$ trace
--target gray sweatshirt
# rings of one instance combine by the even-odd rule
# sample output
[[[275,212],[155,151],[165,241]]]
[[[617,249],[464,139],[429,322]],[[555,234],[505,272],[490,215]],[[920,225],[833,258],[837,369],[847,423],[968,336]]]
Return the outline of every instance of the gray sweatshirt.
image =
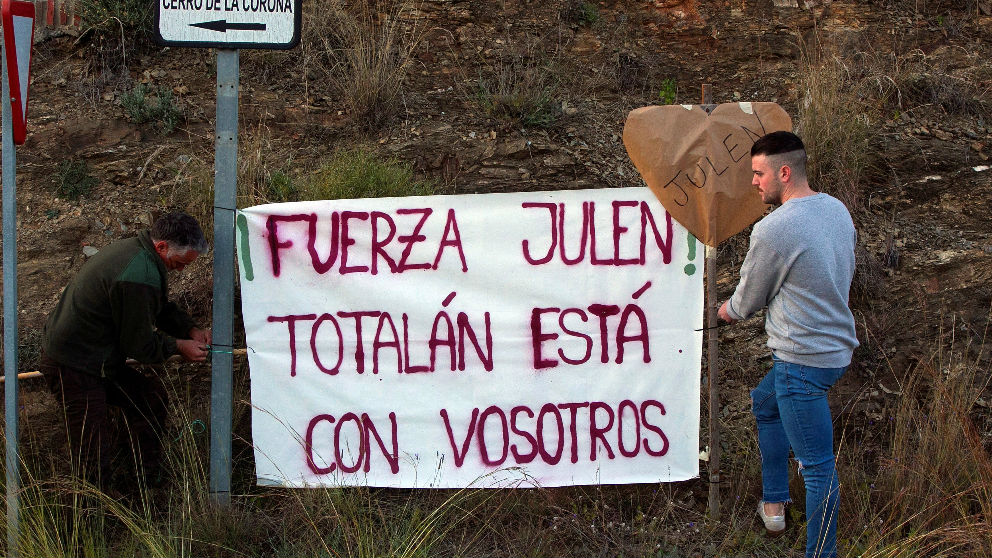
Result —
[[[850,214],[840,201],[824,193],[789,200],[755,225],[750,240],[750,247],[741,270],[741,280],[728,305],[728,314],[735,319],[745,319],[767,305],[765,326],[769,339],[767,344],[777,356],[786,362],[824,368],[837,368],[849,365],[854,349],[858,346],[853,315],[848,307],[849,293],[855,267],[856,232]]]

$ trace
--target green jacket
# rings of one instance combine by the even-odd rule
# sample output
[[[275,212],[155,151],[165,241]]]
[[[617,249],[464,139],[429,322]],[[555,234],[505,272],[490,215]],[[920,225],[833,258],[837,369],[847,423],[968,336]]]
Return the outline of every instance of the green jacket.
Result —
[[[58,304],[49,316],[44,330],[43,349],[48,356],[63,365],[103,377],[112,377],[122,370],[128,357],[143,363],[159,363],[177,352],[176,338],[186,338],[194,323],[188,315],[168,300],[167,270],[160,256],[156,253],[148,231],[142,231],[138,236],[116,242],[104,248],[83,265],[80,271],[65,289]]]

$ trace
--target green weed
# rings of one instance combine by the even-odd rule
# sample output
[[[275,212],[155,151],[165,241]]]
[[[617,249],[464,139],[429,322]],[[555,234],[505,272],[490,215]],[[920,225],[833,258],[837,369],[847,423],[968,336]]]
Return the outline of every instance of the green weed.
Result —
[[[299,189],[293,178],[281,170],[276,170],[271,173],[268,178],[268,189],[270,197],[276,202],[281,202],[294,201],[298,199]]]
[[[166,135],[172,132],[184,119],[183,111],[175,99],[171,90],[166,87],[159,87],[154,89],[145,84],[139,84],[121,97],[121,105],[130,120],[136,124],[152,123]]]
[[[597,22],[600,18],[599,8],[596,3],[582,0],[577,2],[571,2],[562,14],[562,19],[569,22],[583,26],[590,26]]]
[[[432,182],[415,180],[411,167],[394,159],[382,159],[367,151],[356,149],[336,153],[307,181],[300,188],[300,199],[310,200],[390,197],[434,194],[436,188]]]
[[[545,128],[551,126],[560,118],[562,111],[557,89],[551,78],[553,74],[550,62],[543,58],[526,54],[507,54],[495,63],[492,73],[479,77],[476,99],[483,110],[492,117],[519,122],[521,126],[529,128]]]
[[[87,27],[93,30],[97,36],[115,42],[120,41],[122,46],[128,41],[135,41],[142,44],[147,44],[153,28],[154,10],[153,4],[144,0],[76,0],[76,13]]]
[[[55,174],[55,192],[59,197],[73,201],[77,200],[82,196],[86,196],[99,181],[91,175],[89,167],[85,161],[77,159],[71,159],[59,162]]]
[[[659,92],[659,99],[663,105],[668,105],[675,104],[677,97],[677,81],[673,78],[667,78],[662,80]]]

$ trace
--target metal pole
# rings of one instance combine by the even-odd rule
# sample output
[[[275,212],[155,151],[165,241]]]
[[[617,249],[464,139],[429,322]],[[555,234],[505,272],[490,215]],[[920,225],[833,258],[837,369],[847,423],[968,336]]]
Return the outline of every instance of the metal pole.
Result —
[[[718,329],[716,276],[717,272],[716,248],[707,245],[705,249],[707,328],[709,416],[709,437],[710,441],[709,468],[709,493],[708,502],[711,519],[719,520],[721,513],[720,490],[720,465],[721,457],[719,417],[720,403],[718,381],[718,352],[719,348]],[[702,84],[702,105],[712,105],[712,84]]]
[[[12,127],[11,94],[7,71],[5,47],[1,52],[2,64],[2,136],[2,225],[4,346],[5,396],[6,481],[7,515],[7,555],[14,558],[18,556],[19,517],[18,394],[17,368],[18,362],[16,238],[16,158]]]
[[[232,379],[233,349],[234,236],[237,184],[239,51],[231,49],[217,49],[217,106],[215,166],[213,308],[212,334],[214,347],[218,349],[212,353],[210,496],[213,502],[226,508],[230,503],[231,476],[233,383]]]

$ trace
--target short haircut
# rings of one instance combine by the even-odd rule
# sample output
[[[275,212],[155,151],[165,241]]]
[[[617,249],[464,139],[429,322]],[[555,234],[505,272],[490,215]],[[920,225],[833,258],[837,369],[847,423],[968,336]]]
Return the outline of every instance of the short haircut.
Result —
[[[181,251],[193,250],[201,254],[208,250],[208,245],[203,232],[198,222],[191,216],[183,212],[172,212],[159,217],[154,223],[150,232],[151,238],[155,241],[165,241],[169,243],[171,248]]]
[[[806,177],[806,170],[807,156],[804,144],[796,134],[786,131],[776,131],[761,137],[754,143],[751,149],[751,156],[763,155],[775,159],[776,164],[781,163],[787,164],[798,177]]]

